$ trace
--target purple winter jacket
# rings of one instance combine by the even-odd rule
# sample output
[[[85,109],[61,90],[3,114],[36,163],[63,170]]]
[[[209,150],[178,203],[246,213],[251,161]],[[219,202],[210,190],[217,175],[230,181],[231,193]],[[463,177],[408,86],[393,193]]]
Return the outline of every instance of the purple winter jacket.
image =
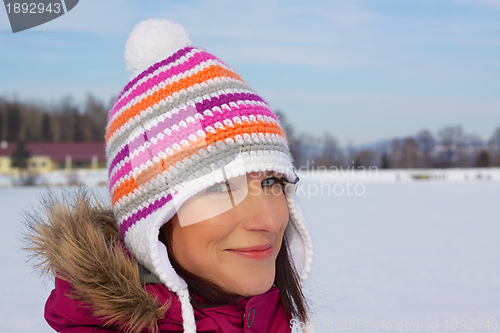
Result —
[[[45,308],[45,317],[50,326],[58,332],[67,333],[115,333],[128,331],[136,333],[151,333],[153,328],[158,328],[159,333],[170,332],[183,332],[181,304],[177,296],[162,284],[159,279],[142,266],[132,257],[123,244],[112,211],[97,205],[91,205],[86,197],[79,197],[72,206],[65,202],[52,202],[46,219],[37,218],[33,214],[33,220],[28,222],[30,226],[29,243],[27,247],[42,261],[42,266],[56,276],[54,289],[47,300]],[[263,294],[248,298],[241,298],[237,303],[223,306],[213,306],[194,296],[192,301],[197,331],[202,332],[239,333],[237,332],[278,333],[291,332],[290,324],[291,316],[286,314],[281,303],[278,289],[274,287]]]
[[[280,302],[279,291],[276,287],[272,287],[267,293],[249,298],[244,297],[238,303],[231,305],[211,307],[203,309],[193,305],[197,329],[197,332],[217,332],[226,333],[249,332],[262,333],[266,332],[275,333],[291,332],[290,316],[286,315]],[[104,328],[104,320],[92,315],[89,306],[71,297],[72,292],[70,284],[62,279],[56,278],[55,287],[48,299],[45,308],[45,318],[51,327],[60,333],[118,333],[116,330]],[[183,332],[181,312],[181,306],[178,297],[161,284],[151,284],[144,287],[148,293],[156,297],[161,304],[173,300],[163,319],[158,320],[159,332]]]

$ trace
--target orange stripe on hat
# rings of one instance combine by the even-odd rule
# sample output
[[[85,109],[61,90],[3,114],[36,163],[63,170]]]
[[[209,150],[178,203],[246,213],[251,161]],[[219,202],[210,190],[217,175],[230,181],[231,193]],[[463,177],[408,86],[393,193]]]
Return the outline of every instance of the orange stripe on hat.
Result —
[[[180,149],[175,150],[173,154],[142,171],[136,175],[135,180],[132,178],[120,184],[113,193],[112,200],[113,205],[117,202],[124,196],[132,192],[140,186],[145,184],[155,178],[165,170],[168,170],[178,162],[182,163],[185,158],[191,158],[194,154],[198,155],[199,149],[204,149],[209,145],[219,141],[224,141],[228,138],[235,140],[236,135],[250,134],[254,133],[273,134],[284,137],[284,134],[278,125],[272,122],[265,122],[261,120],[255,122],[243,121],[242,124],[236,123],[232,125],[227,125],[223,128],[218,128],[215,133],[210,132],[206,133],[206,137],[198,137],[196,141],[192,141],[187,145],[181,146]]]
[[[188,77],[184,78],[165,86],[164,88],[160,89],[144,99],[140,102],[132,106],[119,115],[110,125],[106,134],[106,141],[120,128],[132,118],[141,113],[140,112],[172,95],[173,93],[178,92],[183,89],[186,89],[196,84],[199,84],[215,78],[229,77],[244,82],[237,74],[218,65],[212,65]]]

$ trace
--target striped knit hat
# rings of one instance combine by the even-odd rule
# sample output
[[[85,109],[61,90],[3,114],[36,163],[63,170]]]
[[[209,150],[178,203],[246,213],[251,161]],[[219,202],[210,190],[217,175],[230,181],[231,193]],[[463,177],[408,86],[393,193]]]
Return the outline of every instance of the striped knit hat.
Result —
[[[214,184],[245,173],[274,170],[294,180],[292,161],[285,135],[276,116],[261,97],[254,93],[234,71],[216,57],[199,48],[192,47],[189,37],[183,27],[172,21],[152,19],[140,22],[133,30],[126,44],[125,58],[127,69],[134,74],[114,103],[109,113],[106,137],[106,148],[113,210],[126,246],[138,261],[152,272],[172,291],[178,295],[182,305],[185,332],[195,332],[196,328],[186,283],[176,274],[169,261],[165,247],[158,239],[160,229],[189,197]],[[300,208],[293,195],[287,197],[291,221],[286,230],[292,257],[302,282],[308,276],[312,259],[312,247]],[[217,168],[224,168],[226,175],[216,172]]]

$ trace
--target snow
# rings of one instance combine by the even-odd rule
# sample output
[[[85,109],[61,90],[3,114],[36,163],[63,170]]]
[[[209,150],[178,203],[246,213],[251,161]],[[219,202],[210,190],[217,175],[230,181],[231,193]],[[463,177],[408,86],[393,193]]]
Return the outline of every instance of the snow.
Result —
[[[107,183],[108,173],[106,169],[88,170],[82,169],[80,170],[59,170],[39,175],[34,178],[34,183],[39,186],[64,186],[71,185],[76,183],[92,187],[105,185]],[[10,177],[5,175],[0,175],[0,188],[8,188],[13,187],[15,183],[20,181],[18,176],[14,177]]]
[[[41,196],[47,189],[32,187],[20,188],[0,189],[0,212],[2,216],[0,251],[0,262],[2,266],[0,277],[1,298],[0,303],[0,332],[18,333],[25,332],[35,333],[54,332],[46,323],[43,317],[44,304],[53,286],[53,281],[46,277],[42,277],[39,271],[35,271],[31,263],[27,263],[28,256],[26,252],[22,250],[22,233],[24,229],[22,222],[24,212],[31,212],[35,211]],[[101,197],[106,198],[106,187],[101,187],[94,189]]]
[[[360,323],[358,331],[379,331],[362,323],[390,322],[394,330],[398,323],[422,323],[422,329],[414,331],[428,331],[429,322],[438,322],[440,332],[445,330],[445,319],[451,325],[453,319],[478,320],[500,320],[500,242],[500,226],[498,218],[498,200],[500,196],[500,182],[443,183],[439,182],[422,183],[364,183],[364,195],[319,195],[311,198],[303,197],[301,201],[309,221],[316,256],[308,286],[315,312],[316,331],[327,331],[343,325],[352,329],[350,322]]]
[[[429,174],[445,174],[445,176],[415,181],[410,171],[399,170],[379,171],[378,178],[366,177],[331,177],[327,174],[299,172],[301,186],[297,192],[310,228],[315,252],[315,260],[310,277],[306,284],[306,293],[310,300],[316,332],[339,331],[373,332],[396,330],[412,332],[453,331],[452,325],[460,329],[460,320],[469,327],[489,321],[490,328],[482,331],[498,331],[500,327],[500,224],[498,218],[498,201],[500,197],[499,169],[484,170],[491,175],[477,178],[477,170],[427,170]],[[3,217],[0,251],[2,297],[0,301],[0,332],[53,332],[43,319],[43,305],[52,288],[52,279],[41,277],[26,260],[26,253],[21,250],[22,211],[31,209],[45,189],[40,187],[0,189],[0,211]],[[101,182],[102,175],[89,173],[79,176],[82,182],[95,185]],[[94,187],[103,198],[107,196],[106,186]],[[53,183],[62,182],[64,174],[50,176]],[[495,319],[498,328],[493,330]]]
[[[330,167],[329,169],[323,168],[301,171],[299,168],[298,174],[301,179],[306,179],[317,182],[321,182],[360,183],[413,182],[418,181],[422,182],[431,181],[457,182],[480,181],[500,181],[500,168],[480,168],[458,169],[380,169],[376,167],[364,168],[359,169]]]

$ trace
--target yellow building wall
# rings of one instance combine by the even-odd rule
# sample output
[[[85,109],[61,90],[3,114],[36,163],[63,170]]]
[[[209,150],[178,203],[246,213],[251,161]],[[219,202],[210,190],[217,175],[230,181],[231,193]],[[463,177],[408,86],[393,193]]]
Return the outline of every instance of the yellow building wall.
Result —
[[[29,159],[27,164],[28,172],[32,173],[41,174],[49,172],[53,170],[55,165],[52,161],[48,156],[34,156]],[[10,157],[0,157],[0,175],[19,174],[19,168],[15,168],[11,166],[11,161]]]
[[[39,174],[41,174],[49,172],[53,170],[53,163],[51,159],[47,156],[34,156],[29,159],[28,164],[28,171]]]
[[[0,156],[0,175],[10,174],[11,172],[11,162],[10,157],[6,157]]]

